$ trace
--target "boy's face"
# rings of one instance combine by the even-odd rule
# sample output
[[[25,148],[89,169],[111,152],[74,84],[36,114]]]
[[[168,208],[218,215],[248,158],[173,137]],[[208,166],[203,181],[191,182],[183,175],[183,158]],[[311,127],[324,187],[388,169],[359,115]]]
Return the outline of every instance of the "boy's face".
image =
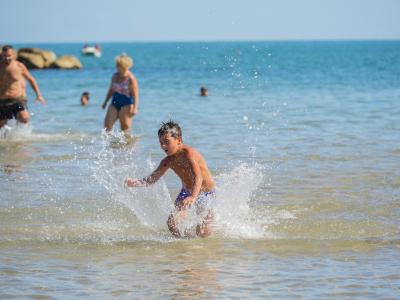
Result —
[[[168,133],[160,137],[159,140],[161,149],[169,156],[173,155],[179,151],[182,144],[182,140],[180,138],[176,138],[170,135],[172,134]]]

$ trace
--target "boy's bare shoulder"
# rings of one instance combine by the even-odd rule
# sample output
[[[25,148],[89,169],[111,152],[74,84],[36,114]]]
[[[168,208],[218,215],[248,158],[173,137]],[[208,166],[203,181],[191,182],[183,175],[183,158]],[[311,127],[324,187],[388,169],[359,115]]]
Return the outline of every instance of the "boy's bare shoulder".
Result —
[[[196,150],[192,147],[185,144],[184,144],[182,149],[185,153],[189,153],[194,151]]]
[[[201,153],[200,155],[199,151],[192,147],[187,145],[184,145],[183,151],[184,149],[186,156],[191,157],[193,157],[198,158],[196,157],[201,157]]]

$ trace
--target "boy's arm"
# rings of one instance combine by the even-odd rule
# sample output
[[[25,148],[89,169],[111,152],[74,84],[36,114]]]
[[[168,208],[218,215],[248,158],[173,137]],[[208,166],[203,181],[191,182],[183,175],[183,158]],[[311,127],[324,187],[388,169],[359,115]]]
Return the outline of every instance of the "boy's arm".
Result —
[[[168,161],[168,157],[161,161],[157,169],[152,172],[149,176],[143,178],[143,179],[139,180],[131,178],[127,178],[125,181],[125,185],[129,187],[134,187],[151,185],[152,184],[159,180],[159,178],[165,174],[169,167]]]
[[[189,206],[196,201],[201,189],[203,180],[200,167],[196,159],[193,151],[189,150],[188,153],[188,158],[194,177],[194,183],[192,192],[190,197],[185,198],[183,201],[183,205],[185,206]]]

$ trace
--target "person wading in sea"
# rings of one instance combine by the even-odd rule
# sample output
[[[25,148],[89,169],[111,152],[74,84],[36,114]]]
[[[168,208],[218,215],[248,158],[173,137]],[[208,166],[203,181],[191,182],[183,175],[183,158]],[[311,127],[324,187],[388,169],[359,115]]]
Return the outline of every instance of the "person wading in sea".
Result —
[[[42,96],[39,87],[34,78],[29,72],[25,65],[15,59],[15,55],[13,47],[9,45],[7,45],[2,48],[0,63],[0,128],[7,124],[8,120],[14,118],[19,122],[28,124],[30,115],[27,109],[26,85],[25,78],[29,82],[37,97],[36,101],[45,105],[46,101]]]

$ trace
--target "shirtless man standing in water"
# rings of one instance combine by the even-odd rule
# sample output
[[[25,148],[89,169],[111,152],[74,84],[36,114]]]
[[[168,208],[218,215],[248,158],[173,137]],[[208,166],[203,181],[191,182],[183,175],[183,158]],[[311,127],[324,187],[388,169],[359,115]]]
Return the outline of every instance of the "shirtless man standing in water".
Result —
[[[17,121],[23,123],[28,123],[29,119],[29,113],[27,109],[26,88],[25,78],[28,80],[37,97],[36,101],[46,104],[46,102],[42,96],[35,80],[29,72],[25,65],[15,59],[15,55],[13,47],[9,45],[7,45],[2,48],[0,63],[0,128],[4,126],[9,119],[16,118]]]

